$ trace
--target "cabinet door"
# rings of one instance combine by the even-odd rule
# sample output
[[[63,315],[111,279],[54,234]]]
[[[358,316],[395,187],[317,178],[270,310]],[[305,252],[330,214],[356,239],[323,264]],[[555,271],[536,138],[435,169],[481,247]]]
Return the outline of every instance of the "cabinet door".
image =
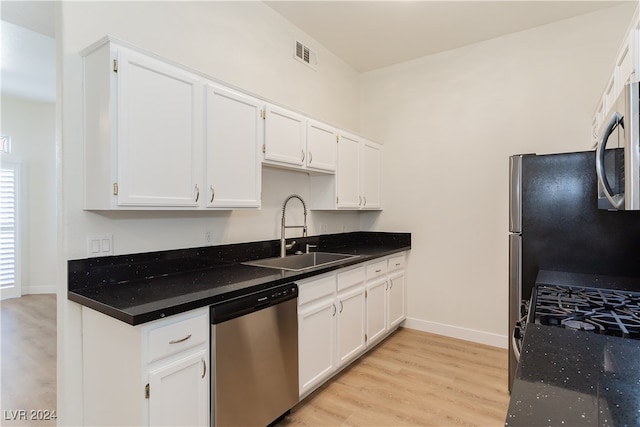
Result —
[[[208,426],[209,398],[208,350],[202,350],[196,353],[154,370],[149,373],[149,425],[154,426],[174,426],[179,425]]]
[[[625,41],[616,60],[616,79],[617,81],[616,96],[619,96],[622,92],[625,86],[630,80],[635,71],[633,52],[633,47],[636,35],[636,30],[633,29]]]
[[[307,157],[306,166],[310,169],[332,172],[336,171],[337,143],[337,132],[334,128],[308,119],[307,124]]]
[[[338,165],[336,177],[337,179],[337,208],[345,208],[358,209],[362,202],[359,192],[359,169],[360,165],[359,156],[359,143],[358,139],[349,135],[340,135],[338,144]]]
[[[265,111],[265,160],[289,165],[302,166],[306,158],[304,133],[305,134],[304,120],[303,116],[294,113],[268,104]]]
[[[386,317],[387,309],[387,296],[386,296],[388,285],[386,277],[382,277],[371,282],[367,283],[366,290],[367,289],[366,299],[367,319],[366,325],[367,337],[367,344],[373,344],[383,336],[387,330],[387,321]]]
[[[216,208],[251,208],[260,207],[261,177],[260,151],[263,137],[263,121],[261,117],[262,101],[252,98],[209,84],[206,88],[206,154],[207,186],[206,190],[207,207]]]
[[[201,195],[202,164],[201,93],[199,80],[196,76],[178,68],[138,53],[121,48],[118,51],[117,85],[117,184],[113,187],[120,206],[197,206]]]
[[[366,142],[362,145],[361,162],[361,173],[360,184],[362,199],[362,208],[369,209],[376,209],[380,208],[381,167],[381,147],[377,144]]]
[[[399,325],[405,318],[405,270],[401,270],[389,275],[389,288],[387,292],[388,298],[388,321],[389,329],[392,329]]]
[[[337,295],[336,305],[338,310],[337,321],[337,344],[338,362],[339,366],[343,365],[356,357],[364,351],[365,347],[365,291],[364,286],[357,286]]]
[[[334,373],[336,367],[335,360],[335,323],[336,309],[333,298],[328,298],[313,304],[309,304],[299,308],[298,319],[299,349],[299,392],[301,397]]]

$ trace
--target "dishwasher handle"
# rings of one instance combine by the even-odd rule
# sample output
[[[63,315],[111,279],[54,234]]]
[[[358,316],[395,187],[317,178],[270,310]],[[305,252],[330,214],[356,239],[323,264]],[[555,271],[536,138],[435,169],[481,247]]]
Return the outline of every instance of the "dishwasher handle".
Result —
[[[210,306],[210,318],[211,324],[217,324],[273,306],[298,297],[298,288],[296,283],[287,283],[287,284],[279,285],[260,291],[244,295],[217,303]]]

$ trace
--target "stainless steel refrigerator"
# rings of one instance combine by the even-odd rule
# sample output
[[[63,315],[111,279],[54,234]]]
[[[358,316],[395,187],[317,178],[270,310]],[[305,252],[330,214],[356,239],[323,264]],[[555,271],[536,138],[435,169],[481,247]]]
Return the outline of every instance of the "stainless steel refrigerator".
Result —
[[[510,157],[509,290],[509,333],[513,334],[517,322],[522,316],[522,301],[530,298],[540,270],[611,276],[640,277],[640,211],[607,211],[598,209],[598,196],[594,151],[546,155],[519,155]],[[509,389],[513,381],[517,364],[513,339],[509,341]]]

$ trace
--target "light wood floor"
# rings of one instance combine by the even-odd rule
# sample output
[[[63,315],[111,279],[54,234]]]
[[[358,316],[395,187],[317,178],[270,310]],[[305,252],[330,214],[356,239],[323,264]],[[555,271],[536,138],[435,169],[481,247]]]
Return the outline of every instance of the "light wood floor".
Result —
[[[1,370],[0,425],[7,426],[41,426],[56,425],[55,420],[41,420],[35,419],[47,414],[43,411],[56,411],[56,297],[53,293],[44,295],[28,295],[18,298],[0,301],[0,322],[1,344],[0,362]],[[26,411],[22,420],[21,410]],[[31,413],[32,410],[41,412]]]
[[[504,424],[509,397],[507,389],[507,354],[506,350],[407,329],[401,329],[324,385],[294,408],[289,416],[279,423],[277,427],[370,426],[457,426],[461,425],[498,426]],[[7,420],[5,410],[55,410],[56,404],[56,295],[29,295],[22,298],[0,301],[1,345],[1,372],[0,425],[31,425],[36,426],[55,425],[55,421]]]
[[[455,426],[461,425],[494,426],[504,425],[509,399],[507,387],[507,350],[472,343],[408,329],[401,329],[300,403],[287,418],[279,423],[277,427],[318,426]]]

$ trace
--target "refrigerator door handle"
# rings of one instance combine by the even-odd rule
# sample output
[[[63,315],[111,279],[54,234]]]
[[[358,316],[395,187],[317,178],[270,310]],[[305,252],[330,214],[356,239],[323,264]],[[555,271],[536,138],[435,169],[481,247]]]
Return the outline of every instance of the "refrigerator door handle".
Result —
[[[509,171],[510,175],[509,190],[509,210],[509,232],[521,232],[522,225],[521,202],[522,174],[522,155],[510,156]]]
[[[624,201],[624,194],[618,194],[612,195],[613,191],[607,179],[604,168],[605,148],[607,141],[618,125],[624,128],[623,117],[617,112],[612,115],[601,140],[596,149],[596,172],[598,181],[601,185],[603,191],[606,197],[615,209],[622,209]]]

